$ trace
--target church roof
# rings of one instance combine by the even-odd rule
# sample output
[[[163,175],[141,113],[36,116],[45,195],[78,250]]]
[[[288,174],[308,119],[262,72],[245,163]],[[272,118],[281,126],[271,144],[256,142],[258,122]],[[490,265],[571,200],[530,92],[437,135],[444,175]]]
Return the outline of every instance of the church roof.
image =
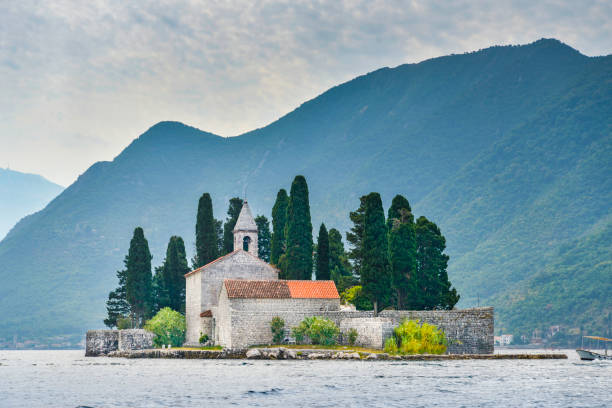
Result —
[[[247,201],[244,201],[242,208],[233,231],[253,231],[257,232],[257,226],[252,215],[250,208]]]
[[[224,284],[227,292],[228,298],[233,298],[276,299],[307,298],[318,299],[340,299],[334,281],[328,281],[288,280],[253,280],[231,279],[225,279]]]

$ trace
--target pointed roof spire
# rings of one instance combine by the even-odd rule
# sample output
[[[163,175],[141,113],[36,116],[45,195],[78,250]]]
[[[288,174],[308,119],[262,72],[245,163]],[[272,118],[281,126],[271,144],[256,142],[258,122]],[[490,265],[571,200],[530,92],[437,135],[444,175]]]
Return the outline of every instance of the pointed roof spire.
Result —
[[[247,201],[245,200],[242,207],[233,232],[240,231],[253,231],[257,232],[257,226],[252,215],[250,208]]]

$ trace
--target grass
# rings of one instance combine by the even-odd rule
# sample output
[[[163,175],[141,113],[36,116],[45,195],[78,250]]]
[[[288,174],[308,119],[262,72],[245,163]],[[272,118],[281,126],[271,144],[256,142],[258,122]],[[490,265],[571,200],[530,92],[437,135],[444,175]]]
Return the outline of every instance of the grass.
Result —
[[[252,346],[249,348],[277,348],[281,347],[289,349],[305,349],[328,350],[349,351],[353,351],[365,353],[382,353],[384,350],[368,348],[356,346],[340,345],[314,345],[310,344],[298,345],[282,345],[264,345]]]

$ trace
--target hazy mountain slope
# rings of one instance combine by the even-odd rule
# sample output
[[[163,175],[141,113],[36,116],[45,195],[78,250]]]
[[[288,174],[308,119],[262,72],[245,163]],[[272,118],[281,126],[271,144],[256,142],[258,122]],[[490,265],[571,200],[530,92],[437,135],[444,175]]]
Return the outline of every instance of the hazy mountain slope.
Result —
[[[506,243],[524,239],[521,217],[563,212],[566,207],[555,200],[564,190],[579,195],[580,202],[593,204],[582,211],[592,231],[611,211],[605,200],[611,189],[600,176],[610,172],[609,160],[602,150],[609,138],[609,58],[588,58],[555,40],[542,40],[526,46],[492,48],[469,54],[444,57],[390,69],[384,68],[331,89],[268,126],[227,140],[172,121],[157,124],[134,141],[115,160],[94,165],[42,211],[22,220],[0,244],[0,306],[4,318],[0,323],[0,338],[15,335],[38,337],[62,334],[80,336],[86,328],[101,327],[106,295],[116,285],[115,270],[121,267],[134,226],[143,226],[154,256],[153,265],[160,264],[170,235],[183,235],[188,251],[192,251],[197,200],[203,191],[212,193],[216,218],[224,218],[228,198],[246,193],[254,212],[269,215],[278,188],[288,188],[295,174],[305,174],[309,183],[314,226],[324,220],[328,227],[348,228],[348,212],[358,206],[358,196],[375,190],[382,193],[387,206],[395,193],[403,193],[411,200],[418,215],[425,214],[439,223],[448,239],[452,260],[452,276],[468,303],[482,287],[481,297],[493,295],[498,289],[487,274],[492,271],[504,276],[506,288],[526,277],[525,271],[505,265],[509,258],[531,262],[571,238],[579,228],[547,246],[513,248]],[[544,222],[536,238],[558,233],[559,225]],[[599,179],[587,191],[578,184],[593,178]],[[588,103],[600,87],[599,103]],[[598,160],[596,168],[588,167],[592,160]],[[482,259],[491,260],[491,265],[481,265]],[[514,222],[522,228],[509,227]],[[587,194],[599,197],[592,201]]]
[[[23,217],[34,212],[42,209],[48,202],[62,191],[63,187],[49,181],[38,175],[19,172],[8,169],[4,169],[0,168],[0,239],[2,239],[15,224]]]
[[[580,328],[589,333],[604,333],[609,324],[609,312],[611,308],[612,276],[612,222],[597,231],[563,245],[556,251],[552,262],[543,269],[519,284],[516,288],[496,296],[492,300],[498,307],[501,327],[520,333],[528,333],[535,327],[542,327],[542,321],[563,325],[570,328]]]
[[[511,132],[489,149],[478,156],[444,185],[438,188],[418,205],[432,210],[443,225],[449,238],[449,249],[454,258],[450,273],[468,305],[476,302],[477,295],[486,301],[489,296],[505,290],[516,282],[533,274],[553,260],[559,245],[576,239],[610,214],[610,204],[612,200],[612,95],[612,58],[597,59],[586,74],[577,76],[571,92],[541,109],[534,118]]]

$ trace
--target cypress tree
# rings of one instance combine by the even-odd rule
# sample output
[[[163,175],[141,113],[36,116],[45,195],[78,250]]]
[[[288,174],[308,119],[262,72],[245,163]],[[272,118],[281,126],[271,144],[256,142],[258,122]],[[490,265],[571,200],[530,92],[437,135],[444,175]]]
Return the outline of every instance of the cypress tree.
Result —
[[[317,249],[316,254],[317,258],[316,271],[316,280],[330,280],[330,253],[329,238],[327,230],[323,222],[320,227],[317,242]]]
[[[130,307],[126,297],[126,284],[127,272],[126,268],[121,270],[117,271],[118,287],[109,293],[108,299],[106,303],[107,307],[107,318],[103,320],[105,325],[110,328],[116,327],[118,319],[127,317],[130,313]],[[127,268],[127,256],[124,260],[124,264]]]
[[[367,196],[362,196],[360,199],[360,206],[356,211],[350,212],[349,216],[351,221],[353,222],[353,227],[346,234],[347,242],[351,245],[351,249],[348,252],[348,258],[352,260],[353,268],[353,273],[358,276],[360,275],[361,267],[363,260],[363,247],[362,242],[363,238],[364,226],[365,201]]]
[[[330,263],[330,278],[336,283],[337,287],[343,277],[351,276],[351,268],[342,240],[342,236],[338,230],[334,228],[329,230]]]
[[[387,230],[381,196],[377,193],[370,193],[365,200],[365,205],[363,221],[362,255],[361,276],[362,290],[364,295],[370,299],[374,307],[374,314],[378,315],[378,310],[383,308],[389,304],[392,295],[391,280],[391,272],[389,264],[388,253]]]
[[[292,279],[311,280],[313,268],[313,250],[312,227],[310,212],[308,188],[305,178],[301,175],[297,175],[292,183],[287,210],[286,241],[286,269],[285,273],[287,279]]]
[[[417,220],[415,228],[416,236],[416,249],[417,290],[419,306],[423,309],[452,309],[459,299],[456,289],[452,288],[446,271],[449,258],[444,252],[445,248],[445,239],[437,225],[426,218],[422,216]]]
[[[415,308],[418,305],[414,302],[416,295],[416,237],[414,223],[414,218],[410,210],[410,206],[407,199],[398,194],[393,200],[388,212],[389,242],[389,257],[392,273],[392,279],[396,302],[398,310]]]
[[[273,227],[270,258],[270,264],[279,265],[279,260],[285,251],[285,230],[287,214],[287,209],[289,198],[285,189],[280,189],[277,195],[276,200],[272,212],[272,223]]]
[[[268,219],[262,215],[258,215],[254,220],[257,226],[258,230],[258,257],[266,262],[270,262],[270,256],[271,234]]]
[[[218,222],[214,219],[213,214],[212,201],[209,193],[204,193],[199,200],[196,227],[196,254],[194,260],[194,269],[202,266],[214,260],[218,257]]]
[[[189,270],[186,257],[184,242],[182,238],[178,236],[174,236],[170,238],[167,248],[166,257],[162,266],[157,268],[153,282],[155,297],[155,312],[165,307],[169,307],[175,311],[184,312],[185,302],[185,280],[184,276]]]
[[[151,256],[146,238],[141,227],[137,227],[134,231],[133,237],[131,241],[126,264],[126,297],[127,301],[130,305],[132,317],[135,323],[138,327],[142,327],[146,319],[152,316],[152,308],[153,304],[152,293]]]
[[[229,200],[229,206],[227,212],[228,216],[223,227],[223,251],[219,254],[224,255],[233,251],[234,241],[233,230],[234,228],[243,205],[243,200],[238,197],[234,197]]]

